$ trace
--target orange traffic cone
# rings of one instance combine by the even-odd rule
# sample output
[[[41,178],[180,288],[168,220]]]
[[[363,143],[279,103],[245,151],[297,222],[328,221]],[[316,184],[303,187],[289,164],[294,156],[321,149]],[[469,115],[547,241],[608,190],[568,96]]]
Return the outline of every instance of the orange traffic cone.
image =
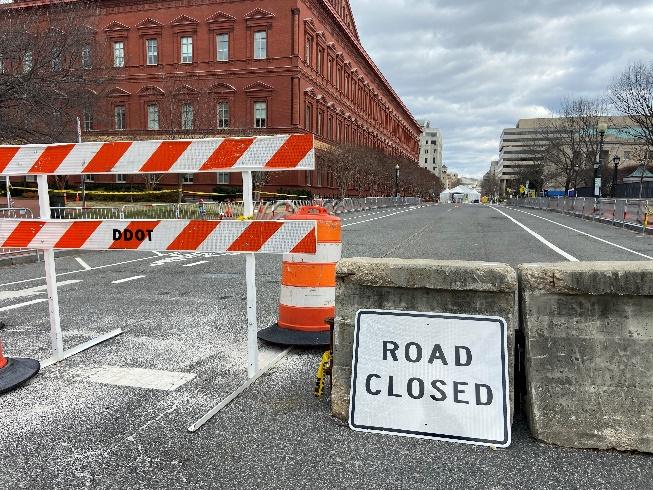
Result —
[[[18,387],[36,375],[40,369],[40,365],[38,361],[33,359],[17,358],[8,358],[4,357],[2,340],[0,338],[0,394],[6,393]]]
[[[318,346],[330,344],[330,327],[326,320],[335,317],[335,298],[336,264],[340,259],[342,246],[341,239],[341,218],[330,215],[325,208],[317,206],[304,206],[295,214],[286,219],[293,220],[317,220],[317,254],[285,254],[283,258],[280,303],[277,323],[259,332],[257,337],[272,343],[284,345]]]

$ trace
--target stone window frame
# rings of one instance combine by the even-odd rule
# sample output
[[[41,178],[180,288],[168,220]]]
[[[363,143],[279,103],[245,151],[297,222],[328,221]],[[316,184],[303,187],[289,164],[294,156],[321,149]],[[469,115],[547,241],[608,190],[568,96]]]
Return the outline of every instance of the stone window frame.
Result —
[[[211,61],[217,63],[229,63],[233,61],[234,55],[234,35],[236,18],[222,11],[218,11],[206,20],[209,32],[209,48]],[[217,36],[225,33],[228,37],[228,60],[218,60],[218,49]]]
[[[130,28],[127,26],[117,21],[114,21],[104,28],[105,35],[109,42],[110,53],[111,57],[110,56],[112,67],[123,69],[128,66],[127,48]],[[114,66],[115,64],[115,42],[123,42],[123,65],[119,67]]]
[[[138,24],[136,27],[141,45],[141,55],[142,59],[140,64],[146,68],[151,68],[163,65],[162,58],[162,42],[163,24],[151,18],[146,18]],[[156,40],[157,44],[157,64],[148,64],[148,49],[147,45],[149,40]]]
[[[270,50],[271,30],[272,32],[275,16],[271,13],[258,8],[245,16],[245,20],[247,37],[247,57],[249,61],[258,62],[264,62],[272,58]],[[254,33],[264,31],[266,34],[266,54],[265,58],[254,58]]]
[[[190,66],[198,64],[198,59],[196,55],[197,50],[195,48],[197,44],[197,34],[199,22],[192,18],[185,15],[181,15],[172,21],[170,25],[173,31],[174,47],[174,64],[181,66]],[[192,61],[188,62],[182,63],[181,48],[181,39],[184,37],[190,37],[192,40]]]

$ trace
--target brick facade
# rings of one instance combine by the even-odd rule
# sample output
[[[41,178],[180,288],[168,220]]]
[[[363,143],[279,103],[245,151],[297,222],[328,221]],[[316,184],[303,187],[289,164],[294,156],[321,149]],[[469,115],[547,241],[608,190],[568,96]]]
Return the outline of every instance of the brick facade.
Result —
[[[159,138],[189,136],[272,134],[303,131],[313,132],[320,144],[354,143],[376,148],[417,161],[420,127],[362,47],[348,3],[344,0],[171,0],[158,1],[104,0],[99,2],[100,13],[97,31],[112,61],[118,60],[115,80],[99,91],[100,103],[84,123],[84,138],[88,140],[114,138]],[[269,183],[270,188],[311,186],[316,194],[328,195],[334,188],[334,177],[318,169],[315,173],[293,172],[274,175]],[[212,175],[194,175],[194,186],[208,190],[221,183]],[[266,103],[265,127],[256,128],[255,106]],[[228,107],[228,128],[220,127],[218,107]],[[113,176],[96,176],[96,183],[112,182]],[[260,36],[266,37],[266,53],[261,57]],[[241,176],[229,175],[229,184],[239,185]],[[173,185],[177,178],[169,175],[162,183]],[[189,37],[192,44],[192,56],[188,56]],[[226,175],[217,178],[224,184]],[[189,117],[192,111],[192,130]]]

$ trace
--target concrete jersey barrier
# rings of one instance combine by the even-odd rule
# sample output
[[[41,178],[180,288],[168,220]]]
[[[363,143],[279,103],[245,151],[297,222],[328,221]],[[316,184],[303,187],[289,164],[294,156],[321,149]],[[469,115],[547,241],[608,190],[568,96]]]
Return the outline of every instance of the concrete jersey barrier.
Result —
[[[653,451],[653,262],[581,262],[553,264],[527,264],[519,267],[521,307],[526,353],[527,415],[532,435],[546,442],[568,447]]]
[[[510,409],[513,414],[513,373],[514,331],[517,327],[517,276],[515,271],[507,265],[476,262],[391,259],[354,258],[341,260],[337,268],[335,332],[334,330],[332,409],[333,415],[343,420],[348,419],[353,341],[356,314],[359,309],[379,309],[495,316],[503,317],[508,323],[508,342],[510,378]]]

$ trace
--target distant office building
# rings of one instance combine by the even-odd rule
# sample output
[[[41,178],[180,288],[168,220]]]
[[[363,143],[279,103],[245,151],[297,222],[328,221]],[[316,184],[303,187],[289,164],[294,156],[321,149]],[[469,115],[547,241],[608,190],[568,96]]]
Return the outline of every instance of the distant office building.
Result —
[[[430,127],[430,121],[417,121],[421,124],[422,132],[419,144],[419,165],[424,168],[430,171],[440,178],[443,179],[442,150],[442,134],[440,129]]]
[[[548,118],[533,118],[531,119],[520,119],[515,128],[507,128],[503,130],[501,137],[499,159],[496,163],[495,175],[500,179],[502,192],[507,188],[511,188],[511,182],[516,179],[521,169],[534,164],[533,148],[537,148],[538,140],[541,136],[543,128],[552,120]],[[608,130],[605,136],[603,160],[611,159],[616,155],[620,156],[623,167],[637,166],[636,156],[639,144],[633,137],[632,133],[629,129],[632,124],[626,117],[606,117],[602,120],[608,124]],[[551,181],[546,185],[555,186],[565,186],[563,182]]]

